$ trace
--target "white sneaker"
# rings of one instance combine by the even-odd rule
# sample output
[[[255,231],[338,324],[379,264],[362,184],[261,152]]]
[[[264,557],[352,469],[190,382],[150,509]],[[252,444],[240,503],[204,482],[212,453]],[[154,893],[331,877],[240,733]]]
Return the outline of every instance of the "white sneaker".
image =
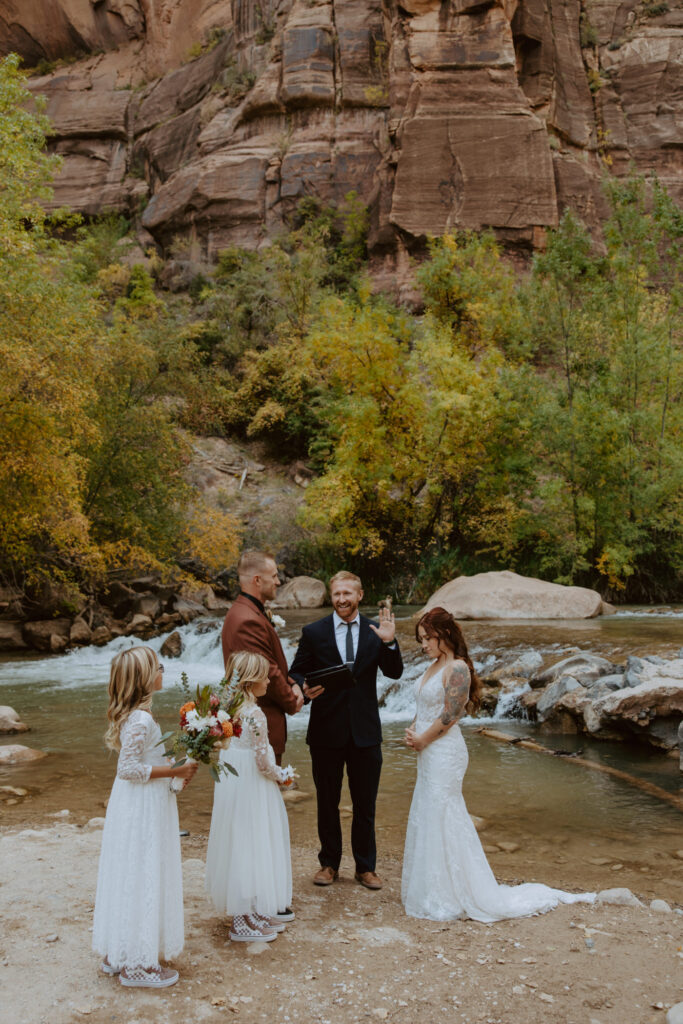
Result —
[[[120,974],[120,969],[115,968],[105,959],[100,966],[101,971],[107,975],[114,976]]]
[[[178,981],[179,975],[177,971],[170,968],[157,967],[145,968],[139,967],[125,968],[121,971],[119,980],[122,985],[128,987],[163,988],[172,986]]]
[[[281,911],[278,911],[273,920],[275,920],[286,923],[290,922],[295,919],[295,914],[293,910],[289,907],[288,907]]]

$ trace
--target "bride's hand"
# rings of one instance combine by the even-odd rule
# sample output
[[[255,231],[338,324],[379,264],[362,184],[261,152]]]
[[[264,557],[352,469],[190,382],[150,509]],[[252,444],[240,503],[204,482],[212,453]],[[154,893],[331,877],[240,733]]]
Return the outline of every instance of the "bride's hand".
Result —
[[[414,728],[411,726],[405,730],[405,744],[418,752],[422,751],[426,745],[427,745],[422,736],[417,734]]]

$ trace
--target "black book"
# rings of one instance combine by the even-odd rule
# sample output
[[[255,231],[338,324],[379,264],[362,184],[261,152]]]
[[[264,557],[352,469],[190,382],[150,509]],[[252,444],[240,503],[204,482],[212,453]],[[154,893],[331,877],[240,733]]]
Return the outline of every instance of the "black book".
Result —
[[[320,686],[324,687],[326,693],[338,693],[353,688],[354,684],[354,678],[349,668],[346,664],[335,665],[307,673],[305,677],[305,681],[309,687]]]

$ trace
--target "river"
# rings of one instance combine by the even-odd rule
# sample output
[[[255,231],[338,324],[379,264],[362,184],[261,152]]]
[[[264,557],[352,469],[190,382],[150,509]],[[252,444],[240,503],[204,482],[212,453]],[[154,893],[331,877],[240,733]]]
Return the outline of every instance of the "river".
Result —
[[[670,898],[683,902],[683,861],[675,855],[683,846],[681,815],[673,807],[621,781],[561,760],[486,739],[475,732],[482,719],[462,722],[471,755],[465,793],[470,811],[491,823],[481,837],[491,852],[495,869],[514,873],[532,870],[554,884],[595,885],[641,883],[641,890],[667,883]],[[103,813],[115,769],[115,757],[103,748],[109,661],[116,651],[137,641],[122,637],[103,648],[91,647],[52,657],[9,657],[0,662],[0,704],[10,704],[31,727],[30,734],[0,737],[0,743],[19,742],[46,751],[49,756],[32,764],[0,768],[0,785],[25,788],[29,795],[24,798],[0,790],[1,825],[15,827],[44,822],[68,809],[68,820],[80,824]],[[631,609],[613,616],[589,620],[468,622],[462,626],[478,669],[532,649],[558,657],[580,648],[622,662],[628,654],[674,656],[683,644],[683,613],[673,610]],[[400,856],[415,771],[414,755],[402,743],[403,729],[411,717],[414,684],[425,666],[414,639],[414,608],[398,607],[397,627],[407,669],[398,687],[380,677],[378,690],[383,697],[384,765],[377,810],[379,854]],[[180,674],[185,670],[192,684],[221,680],[220,620],[197,620],[180,630],[185,648],[181,659],[165,659],[164,692],[155,698],[155,710],[163,729],[172,727],[180,696]],[[544,744],[583,752],[583,756],[627,771],[676,793],[682,783],[676,759],[632,744],[594,742],[583,736],[544,736]],[[182,825],[194,833],[208,831],[213,789],[204,770],[179,798]],[[290,720],[286,760],[298,770],[303,794],[314,793],[305,738],[306,711]],[[313,796],[289,805],[293,843],[315,847],[315,809]],[[319,616],[321,612],[287,611],[280,633],[289,660],[293,656],[301,625]],[[504,718],[500,711],[493,720],[498,728],[529,735],[535,731],[529,723]],[[516,842],[521,850],[510,858],[496,849],[496,841]],[[148,644],[158,651],[165,637],[156,637]],[[345,831],[350,829],[349,811],[344,809]],[[345,789],[341,807],[351,804]]]

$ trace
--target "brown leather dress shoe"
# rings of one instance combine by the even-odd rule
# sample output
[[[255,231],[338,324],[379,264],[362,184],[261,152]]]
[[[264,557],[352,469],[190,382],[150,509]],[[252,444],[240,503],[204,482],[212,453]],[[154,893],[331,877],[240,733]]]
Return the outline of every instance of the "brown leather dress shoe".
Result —
[[[369,871],[361,873],[356,872],[355,878],[360,884],[369,889],[374,890],[380,890],[383,886],[383,881],[375,872]]]
[[[320,886],[324,886],[331,885],[338,876],[338,871],[329,866],[323,866],[313,877],[313,884]]]

